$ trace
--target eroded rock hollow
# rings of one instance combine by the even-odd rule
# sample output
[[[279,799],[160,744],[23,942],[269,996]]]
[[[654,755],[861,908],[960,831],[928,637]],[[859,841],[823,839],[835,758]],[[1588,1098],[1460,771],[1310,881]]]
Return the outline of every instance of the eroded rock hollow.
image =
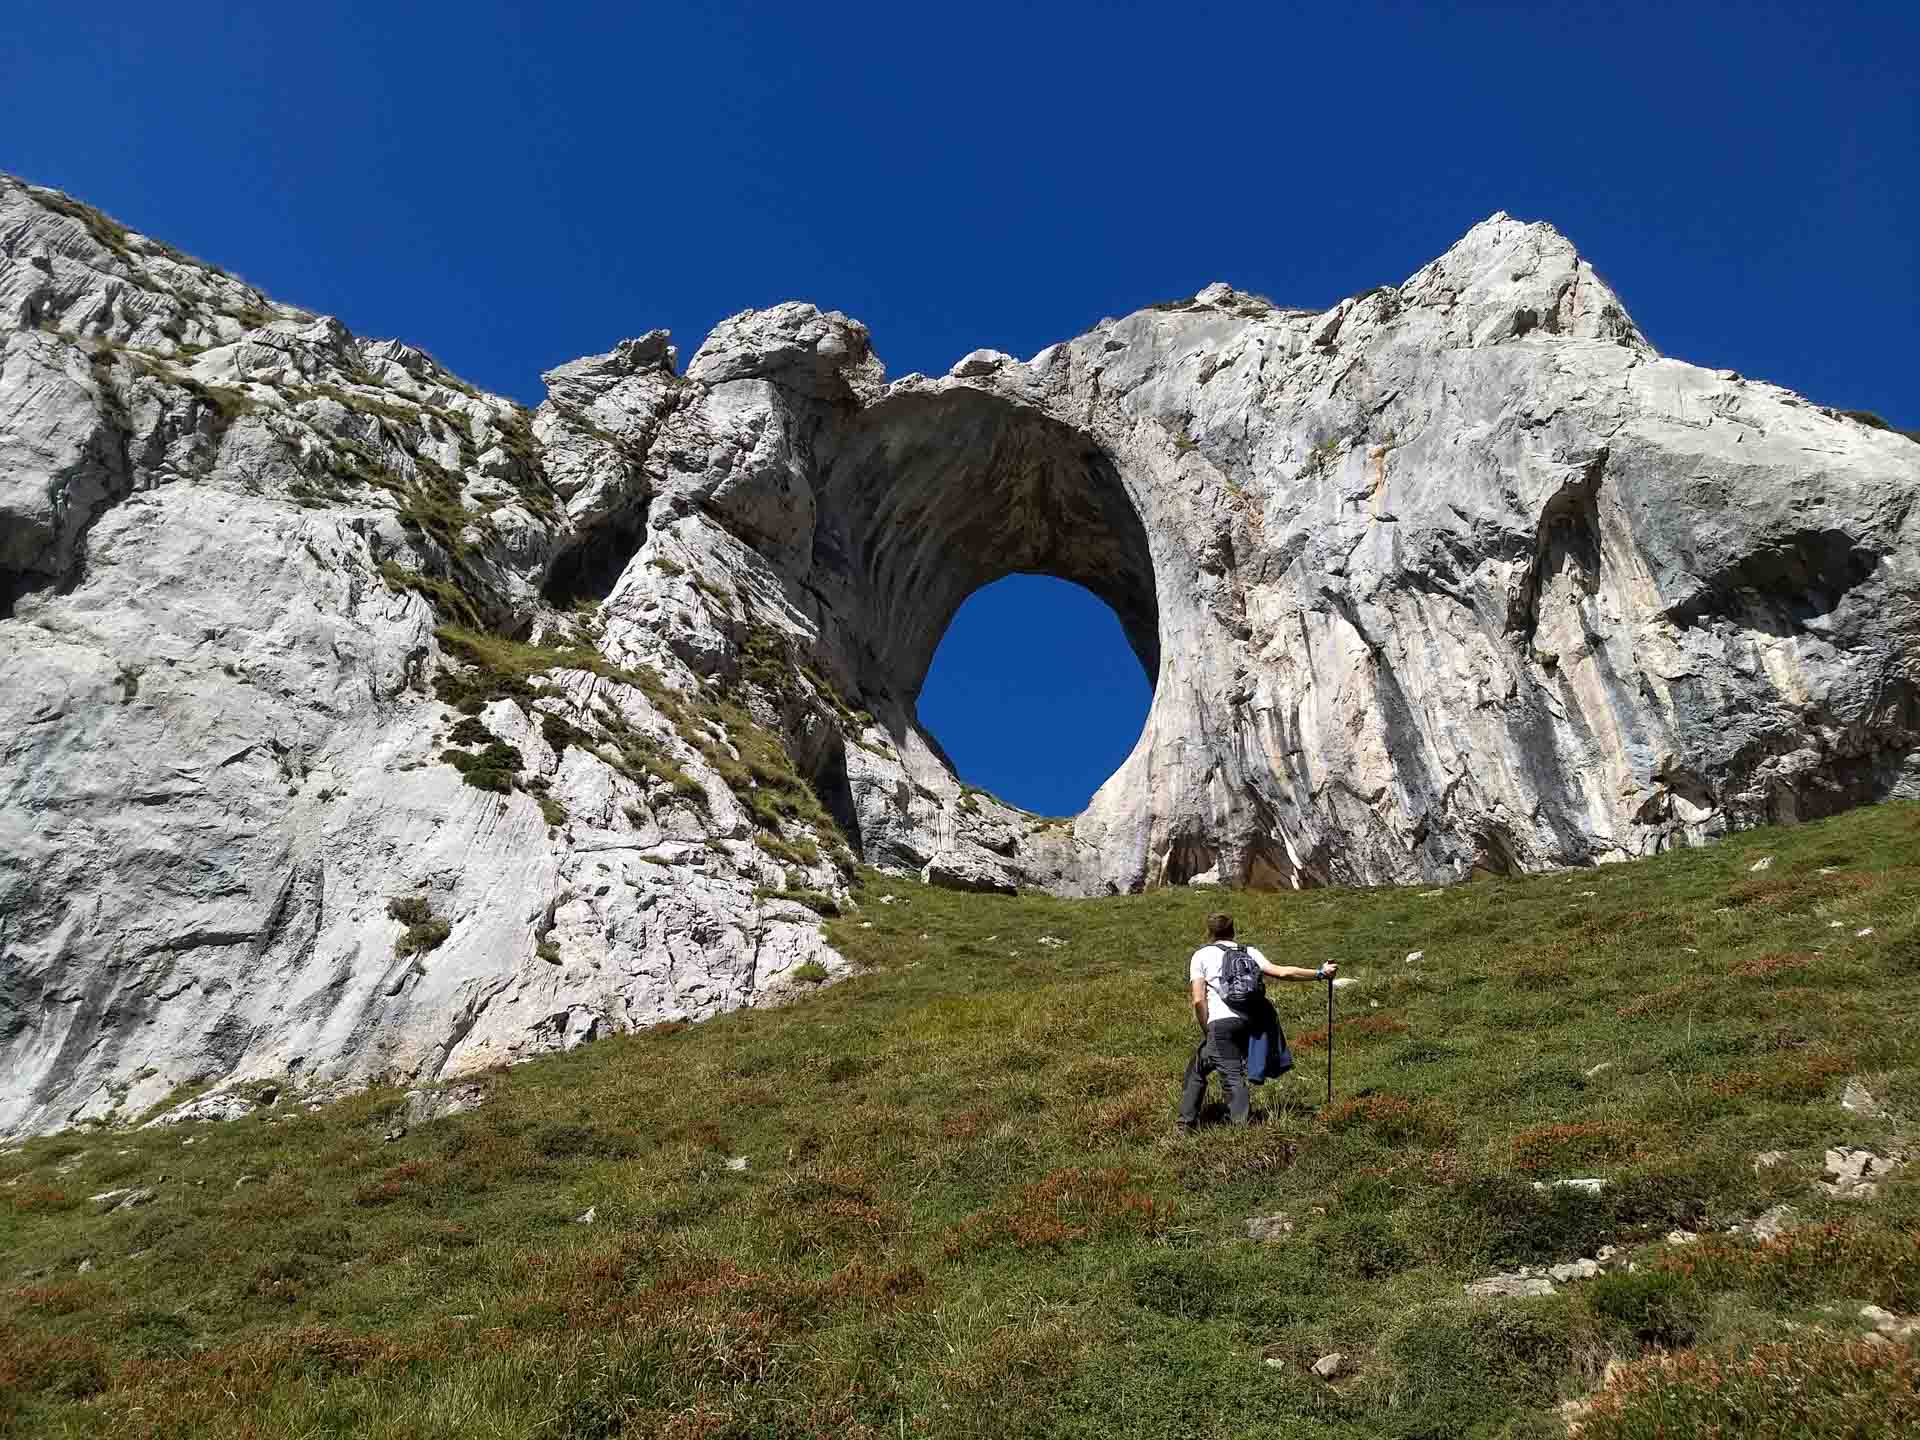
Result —
[[[431,1080],[620,1030],[767,1001],[843,966],[817,928],[860,860],[954,886],[1093,894],[1188,882],[1263,886],[1421,881],[1610,860],[1919,789],[1914,440],[1765,384],[1660,357],[1592,269],[1551,227],[1494,216],[1408,280],[1311,313],[1222,287],[1102,325],[1027,360],[976,351],[943,377],[887,381],[861,325],[802,303],[734,316],[684,366],[659,331],[552,371],[538,411],[475,391],[406,344],[363,341],[54,193],[0,179],[0,1100],[0,1132],[143,1113],[186,1084],[215,1087],[193,1107],[231,1110],[248,1081],[296,1092],[378,1078]],[[1016,571],[1075,580],[1112,605],[1155,690],[1136,748],[1078,818],[1046,822],[964,789],[915,712],[943,630],[972,591]]]

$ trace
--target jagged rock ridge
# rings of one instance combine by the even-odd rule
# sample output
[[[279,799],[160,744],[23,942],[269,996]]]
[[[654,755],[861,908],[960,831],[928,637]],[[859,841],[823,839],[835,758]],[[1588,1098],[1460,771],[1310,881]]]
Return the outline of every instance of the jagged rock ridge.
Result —
[[[420,352],[287,307],[55,193],[0,181],[0,737],[0,1132],[140,1112],[181,1084],[440,1077],[623,1029],[761,1002],[841,968],[814,915],[845,901],[853,857],[957,885],[1081,894],[1204,881],[1260,885],[1409,881],[1620,858],[1916,788],[1914,533],[1920,446],[1769,386],[1662,358],[1560,234],[1496,214],[1407,281],[1311,314],[1215,286],[1019,360],[976,351],[944,377],[886,380],[861,325],[802,303],[734,316],[681,369],[662,332],[553,370],[537,412],[473,391]],[[969,592],[1015,570],[1078,580],[1113,605],[1156,688],[1139,744],[1079,818],[1048,823],[963,789],[914,712],[933,648]]]

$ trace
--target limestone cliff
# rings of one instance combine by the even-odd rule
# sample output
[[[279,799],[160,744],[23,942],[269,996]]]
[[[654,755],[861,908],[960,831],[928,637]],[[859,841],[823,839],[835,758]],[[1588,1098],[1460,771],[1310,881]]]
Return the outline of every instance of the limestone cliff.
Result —
[[[1615,859],[1920,788],[1915,686],[1918,445],[1770,386],[1658,356],[1593,269],[1552,228],[1495,215],[1406,282],[1307,313],[1215,285],[1020,360],[976,351],[944,377],[887,380],[858,323],[796,303],[723,322],[683,369],[659,331],[552,371],[537,412],[473,390],[408,345],[361,340],[52,192],[0,181],[0,1133],[140,1112],[182,1083],[306,1085],[445,1076],[628,1028],[762,1002],[843,964],[819,936],[814,913],[845,902],[854,857],[946,884],[1081,894],[1204,881],[1259,885],[1408,881]],[[1136,749],[1079,818],[1049,823],[964,790],[916,719],[915,700],[942,632],[968,593],[1013,571],[1077,580],[1113,605],[1156,688]]]

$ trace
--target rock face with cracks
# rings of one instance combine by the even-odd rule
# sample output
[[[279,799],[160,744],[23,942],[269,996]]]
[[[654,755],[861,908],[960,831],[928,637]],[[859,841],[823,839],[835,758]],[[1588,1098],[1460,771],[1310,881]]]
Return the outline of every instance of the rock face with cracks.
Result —
[[[1920,788],[1914,673],[1920,445],[1765,384],[1663,358],[1559,233],[1496,214],[1407,281],[1310,313],[1215,285],[1020,360],[978,350],[943,377],[887,380],[860,324],[800,303],[730,318],[683,368],[660,331],[552,371],[536,412],[474,390],[404,343],[364,341],[51,191],[0,181],[0,1133],[145,1112],[183,1085],[423,1082],[623,1030],[764,1002],[845,966],[817,930],[861,861],[957,887],[1086,895],[1162,885],[1433,881],[1638,855]],[[964,788],[915,711],[934,648],[969,593],[1016,571],[1075,580],[1111,604],[1155,689],[1136,748],[1078,818],[1046,820]]]

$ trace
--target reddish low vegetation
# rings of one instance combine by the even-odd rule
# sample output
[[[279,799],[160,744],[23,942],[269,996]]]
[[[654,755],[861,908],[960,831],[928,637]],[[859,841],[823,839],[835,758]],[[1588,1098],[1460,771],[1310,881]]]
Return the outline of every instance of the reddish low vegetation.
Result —
[[[1363,1128],[1374,1140],[1390,1145],[1411,1142],[1432,1145],[1447,1144],[1457,1132],[1453,1118],[1436,1102],[1380,1093],[1339,1102],[1325,1115],[1324,1124],[1333,1133]]]
[[[1852,1055],[1826,1053],[1784,1056],[1764,1069],[1747,1069],[1731,1072],[1707,1083],[1713,1094],[1728,1099],[1746,1097],[1779,1101],[1805,1101],[1819,1098],[1829,1090],[1836,1079],[1853,1071],[1858,1064]]]
[[[1787,1299],[1811,1296],[1842,1281],[1876,1303],[1900,1311],[1920,1306],[1920,1229],[1898,1234],[1868,1227],[1858,1221],[1838,1220],[1786,1231],[1774,1239],[1759,1242],[1715,1236],[1658,1258],[1662,1270],[1718,1288],[1741,1288]]]
[[[1785,971],[1803,969],[1815,963],[1820,958],[1811,951],[1784,951],[1768,953],[1736,964],[1728,971],[1731,975],[1744,978],[1767,978]]]
[[[1336,1045],[1358,1042],[1406,1033],[1410,1027],[1404,1022],[1387,1015],[1371,1015],[1335,1022]],[[1327,1033],[1324,1026],[1289,1036],[1290,1047],[1295,1051],[1315,1050],[1324,1047],[1327,1041]]]
[[[1713,990],[1712,982],[1697,976],[1688,978],[1670,986],[1646,993],[1616,1011],[1619,1018],[1663,1017],[1671,1011],[1697,1001]]]
[[[1691,1351],[1662,1354],[1620,1368],[1577,1425],[1581,1440],[1657,1440],[1662,1437],[1754,1435],[1896,1436],[1920,1427],[1920,1358],[1910,1346],[1875,1346],[1850,1340],[1829,1339],[1791,1344],[1764,1345],[1736,1355]]]
[[[1018,1249],[1057,1247],[1119,1232],[1153,1233],[1169,1223],[1171,1210],[1135,1184],[1133,1175],[1125,1168],[1097,1169],[1066,1168],[1050,1173],[1037,1182],[1021,1188],[1006,1206],[974,1213],[951,1228],[943,1238],[943,1251],[949,1260],[1004,1243]]]
[[[1803,909],[1821,901],[1839,899],[1873,889],[1879,881],[1874,876],[1857,872],[1824,875],[1817,873],[1776,877],[1769,875],[1737,883],[1727,893],[1724,902],[1730,908],[1760,908],[1772,911]]]
[[[1620,1123],[1596,1121],[1576,1123],[1550,1123],[1530,1127],[1515,1134],[1510,1141],[1513,1168],[1527,1174],[1562,1174],[1571,1169],[1622,1163],[1645,1157],[1642,1145],[1630,1127]]]

